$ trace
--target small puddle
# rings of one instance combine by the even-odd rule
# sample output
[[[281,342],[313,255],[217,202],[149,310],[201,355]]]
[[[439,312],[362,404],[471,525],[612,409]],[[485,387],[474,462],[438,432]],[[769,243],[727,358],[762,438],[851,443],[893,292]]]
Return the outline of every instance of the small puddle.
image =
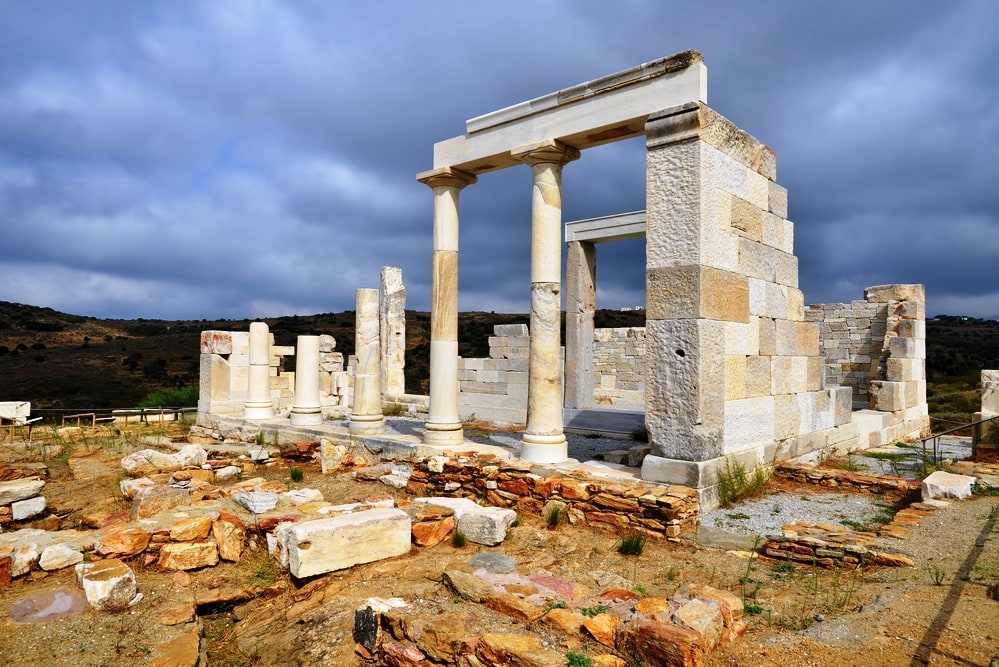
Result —
[[[22,623],[31,623],[46,622],[83,613],[88,607],[88,603],[80,592],[64,589],[36,592],[19,599],[13,603],[10,609],[10,619],[15,622]]]

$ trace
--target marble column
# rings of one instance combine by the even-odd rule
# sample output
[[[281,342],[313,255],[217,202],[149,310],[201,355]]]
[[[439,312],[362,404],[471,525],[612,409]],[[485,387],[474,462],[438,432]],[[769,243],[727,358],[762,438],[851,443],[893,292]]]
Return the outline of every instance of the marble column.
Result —
[[[244,418],[258,420],[271,418],[275,415],[270,389],[270,335],[268,325],[263,322],[254,322],[250,324],[248,359],[248,381],[247,398],[244,408]]]
[[[302,335],[297,337],[296,356],[295,390],[294,401],[290,413],[290,421],[292,425],[312,425],[321,424],[323,420],[320,402],[320,336],[312,336]]]
[[[380,315],[380,345],[382,388],[387,397],[400,396],[405,393],[405,378],[404,371],[405,365],[406,323],[405,318],[406,292],[402,277],[402,269],[398,267],[386,267],[381,270],[379,311]]]
[[[561,173],[563,164],[579,157],[579,150],[554,139],[513,149],[512,157],[531,166],[533,177],[532,201],[531,300],[528,400],[526,429],[521,441],[521,459],[544,463],[560,462],[568,458],[567,443],[563,430],[563,406],[560,328],[561,256],[563,232],[561,209]]]
[[[564,399],[566,408],[580,409],[591,408],[595,403],[595,389],[593,359],[596,270],[596,247],[593,242],[573,241],[568,244],[566,276],[565,392]]]
[[[379,329],[379,293],[377,289],[357,289],[356,296],[355,347],[356,363],[355,367],[353,404],[349,424],[349,431],[353,434],[378,434],[384,432],[384,422],[381,395]]]
[[[430,373],[429,384],[429,413],[425,428],[424,442],[433,445],[460,445],[464,439],[463,429],[458,413],[458,347],[457,334],[458,312],[458,263],[459,195],[461,189],[477,180],[475,175],[455,168],[445,167],[418,174],[416,179],[434,189],[433,254],[431,308]]]

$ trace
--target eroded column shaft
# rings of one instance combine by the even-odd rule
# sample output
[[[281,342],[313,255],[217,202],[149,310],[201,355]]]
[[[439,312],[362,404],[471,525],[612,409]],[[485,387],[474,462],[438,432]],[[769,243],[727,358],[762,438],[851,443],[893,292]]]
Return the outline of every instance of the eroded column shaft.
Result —
[[[356,357],[353,404],[350,416],[349,431],[355,434],[376,434],[384,432],[384,419],[382,410],[380,364],[378,289],[357,289],[356,295],[355,351]]]
[[[512,153],[514,158],[530,165],[533,173],[532,204],[531,306],[527,423],[521,444],[521,457],[529,461],[557,462],[567,459],[567,443],[563,430],[562,403],[560,316],[562,219],[561,210],[561,174],[563,164],[580,156],[577,149],[557,141],[548,141],[515,149]]]

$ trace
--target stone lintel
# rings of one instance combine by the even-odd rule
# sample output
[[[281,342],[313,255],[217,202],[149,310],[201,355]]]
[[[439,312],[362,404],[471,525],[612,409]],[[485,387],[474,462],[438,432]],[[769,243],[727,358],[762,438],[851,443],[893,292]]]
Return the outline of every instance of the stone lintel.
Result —
[[[707,99],[707,70],[699,53],[686,51],[499,110],[467,121],[466,134],[436,143],[434,147],[434,167],[455,166],[476,173],[482,173],[515,165],[509,152],[512,147],[556,138],[581,149],[642,135],[646,118],[653,112],[666,106]]]
[[[569,222],[565,224],[565,242],[591,242],[595,243],[644,238],[646,233],[646,210],[637,211]]]
[[[681,142],[700,140],[712,146],[772,181],[776,181],[776,157],[773,150],[703,103],[692,101],[656,112],[650,115],[646,124],[646,144],[650,150]]]

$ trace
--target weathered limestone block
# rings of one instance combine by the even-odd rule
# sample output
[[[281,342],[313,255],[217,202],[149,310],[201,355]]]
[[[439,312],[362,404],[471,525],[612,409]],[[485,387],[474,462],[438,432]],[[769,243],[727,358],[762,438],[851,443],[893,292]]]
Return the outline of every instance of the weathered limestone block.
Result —
[[[222,509],[212,525],[212,535],[218,546],[219,557],[223,560],[235,562],[239,560],[245,544],[246,529],[242,521],[238,516]]]
[[[176,542],[202,540],[206,538],[212,527],[212,521],[210,517],[204,516],[197,516],[193,517],[185,517],[174,521],[170,528],[170,539]]]
[[[924,360],[912,358],[900,358],[888,357],[886,364],[886,379],[890,381],[904,382],[914,380],[924,380]]]
[[[925,341],[911,338],[896,337],[892,337],[889,341],[888,347],[890,356],[894,358],[925,359]]]
[[[228,355],[234,352],[232,332],[213,330],[201,331],[200,344],[200,353],[212,355]]]
[[[199,401],[226,401],[230,400],[231,379],[229,362],[216,354],[202,354],[200,358],[199,393]]]
[[[133,520],[151,517],[163,511],[177,507],[189,504],[192,492],[188,489],[176,488],[162,484],[158,484],[153,486],[140,489],[136,494],[131,507],[131,516]]]
[[[642,655],[648,663],[683,667],[696,667],[703,664],[705,649],[701,635],[693,629],[680,625],[649,620],[634,620],[623,623],[618,627],[616,635],[616,649],[626,655]]]
[[[36,516],[45,510],[46,506],[46,499],[42,496],[35,496],[35,497],[11,503],[12,517],[12,521],[21,521]]]
[[[411,522],[406,512],[396,509],[373,509],[330,518],[301,522],[287,527],[284,549],[287,554],[289,570],[294,577],[302,578],[347,568],[357,564],[365,563],[401,555],[409,551],[411,542]]]
[[[775,437],[775,397],[767,397],[726,401],[725,410],[725,446],[726,452],[740,451],[751,446],[772,442]]]
[[[684,319],[705,319],[748,323],[750,311],[749,304],[749,283],[746,277],[740,274],[711,267],[693,265],[656,268],[649,268],[647,273],[648,305],[647,317],[651,320]]]
[[[413,500],[414,508],[427,505],[436,505],[452,509],[456,522],[456,530],[463,532],[470,542],[492,546],[502,543],[510,526],[516,519],[516,512],[510,509],[495,507],[484,507],[467,498],[442,498],[417,498]]]
[[[97,552],[104,557],[125,557],[135,555],[145,550],[150,542],[152,534],[138,526],[123,524],[118,524],[108,528],[99,538],[97,545]]]
[[[255,491],[245,492],[241,491],[236,493],[232,496],[232,500],[249,511],[255,514],[261,514],[274,508],[277,504],[279,500],[278,494],[264,491]]]
[[[218,547],[216,541],[194,541],[190,542],[177,542],[165,544],[160,548],[160,555],[157,565],[163,569],[184,571],[217,565],[219,558]]]
[[[888,285],[872,286],[864,289],[864,300],[873,303],[886,303],[892,301],[916,301],[925,303],[925,287],[921,284],[890,284]]]
[[[724,426],[724,383],[717,380],[724,377],[724,323],[710,320],[650,320],[647,325],[648,348],[647,359],[647,404],[646,423],[654,453],[669,458],[689,460],[701,460],[722,455]]]
[[[968,497],[972,494],[971,485],[976,481],[974,477],[950,473],[939,470],[932,473],[922,481],[922,497],[924,501],[930,499],[955,498],[959,499]]]
[[[75,549],[63,543],[56,543],[49,546],[42,550],[39,561],[39,565],[43,571],[52,571],[64,568],[79,563],[83,562],[83,554],[77,549]]]
[[[40,559],[41,550],[37,544],[33,542],[27,542],[16,547],[11,555],[11,576],[16,578],[28,573],[31,569]]]
[[[135,599],[137,592],[136,580],[133,571],[119,559],[108,559],[92,563],[81,563],[76,566],[76,574],[90,605],[96,609],[103,611],[116,611],[124,609]]]
[[[199,444],[190,444],[183,447],[176,453],[165,453],[150,449],[141,450],[125,457],[121,461],[121,465],[131,477],[145,476],[159,472],[172,472],[186,468],[199,468],[207,462],[208,454]]]
[[[688,627],[700,635],[703,646],[708,650],[712,649],[720,643],[724,633],[724,619],[719,605],[715,602],[696,598],[681,606],[672,616],[671,620],[675,623]]]
[[[28,478],[0,482],[0,505],[8,505],[15,502],[30,498],[37,495],[45,485],[45,480],[32,477]]]
[[[995,414],[999,413],[999,371],[993,370],[983,370],[981,376],[982,391],[981,408],[981,413],[991,414]]]
[[[869,386],[870,409],[888,412],[893,412],[905,409],[905,388],[908,383],[902,382],[883,381],[873,380]]]

